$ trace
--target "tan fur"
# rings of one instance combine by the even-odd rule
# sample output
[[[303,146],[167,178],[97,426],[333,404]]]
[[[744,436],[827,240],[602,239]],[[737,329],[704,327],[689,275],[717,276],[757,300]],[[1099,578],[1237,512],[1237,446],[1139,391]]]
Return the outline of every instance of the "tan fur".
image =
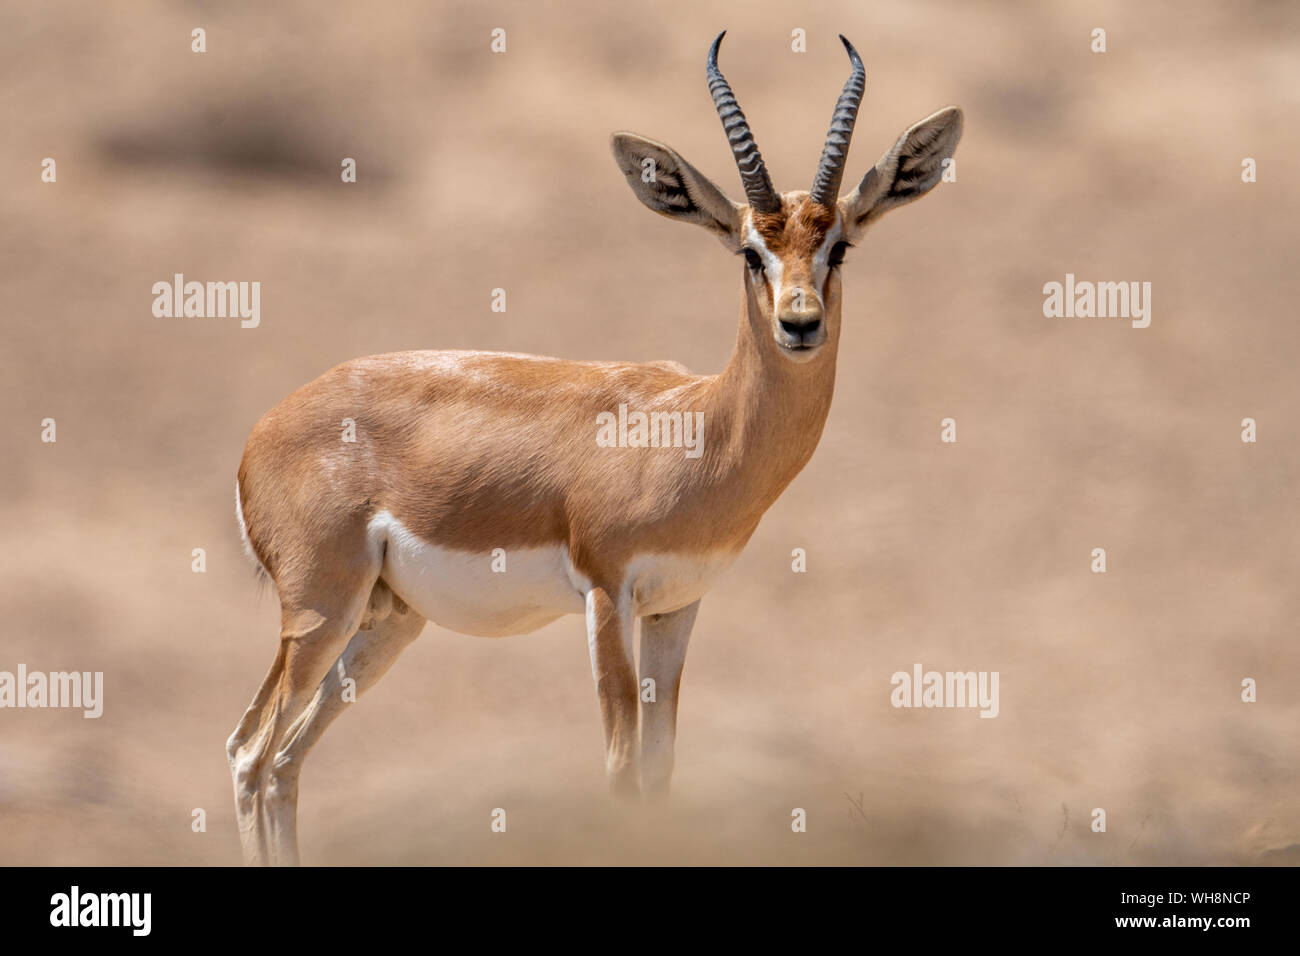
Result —
[[[785,262],[792,264],[810,261],[815,252],[820,248],[837,219],[836,212],[811,201],[805,193],[792,193],[783,197],[783,208],[780,213],[752,214],[752,223],[769,249]]]
[[[375,356],[342,364],[286,398],[258,423],[248,441],[237,481],[249,543],[275,582],[281,602],[281,655],[228,745],[247,862],[296,864],[296,775],[284,777],[289,725],[316,683],[349,634],[382,636],[386,617],[379,573],[383,555],[369,552],[366,524],[383,509],[429,543],[473,553],[557,543],[567,544],[572,564],[592,582],[597,618],[593,649],[611,785],[617,794],[635,793],[637,686],[630,649],[631,627],[614,609],[628,563],[635,553],[740,551],[762,515],[809,459],[820,437],[831,402],[839,321],[838,279],[828,301],[831,338],[810,363],[791,364],[771,338],[770,298],[747,276],[736,349],[723,373],[694,376],[667,364],[589,363],[490,353],[409,352]],[[687,459],[680,448],[597,448],[597,413],[616,410],[621,401],[639,410],[703,411],[707,423],[701,458]],[[674,719],[654,734],[661,743],[646,790],[666,793]],[[686,629],[673,673],[665,675],[674,714]],[[341,441],[343,418],[356,421],[356,442]]]
[[[590,363],[479,353],[394,353],[346,362],[290,396],[259,422],[248,442],[238,479],[249,541],[278,584],[286,561],[330,551],[341,537],[360,540],[371,516],[386,509],[427,542],[475,553],[554,543],[568,544],[575,566],[592,580],[618,587],[623,566],[634,551],[708,552],[743,548],[762,514],[812,455],[825,420],[833,384],[833,348],[822,360],[830,375],[784,368],[775,345],[746,318],[735,356],[721,376],[696,376],[653,365]],[[687,460],[680,449],[597,448],[597,413],[616,410],[621,402],[640,410],[703,411],[707,429],[701,458]],[[343,418],[356,420],[357,442],[340,441]]]
[[[344,693],[367,691],[419,632],[431,610],[383,578],[389,542],[415,540],[420,572],[436,553],[485,556],[497,549],[556,549],[578,577],[560,583],[561,598],[581,594],[606,743],[606,771],[616,793],[666,793],[673,762],[677,699],[684,656],[703,587],[689,588],[718,556],[731,557],[747,543],[761,517],[813,455],[830,409],[841,320],[839,269],[827,268],[823,252],[833,230],[854,238],[881,210],[913,200],[937,181],[936,163],[956,146],[961,114],[943,110],[912,128],[836,210],[811,203],[807,193],[786,193],[779,212],[757,216],[730,199],[669,147],[629,133],[614,134],[612,152],[638,198],[655,212],[702,226],[739,253],[755,231],[782,277],[779,303],[764,272],[743,266],[742,302],[734,354],[719,375],[693,375],[677,363],[579,362],[512,354],[426,351],[378,355],[343,363],[287,397],[255,425],[238,472],[239,507],[249,546],[275,583],[281,606],[280,644],[274,663],[227,745],[245,860],[252,863],[297,863],[296,808],[299,772],[306,753],[343,708]],[[605,448],[597,446],[597,415],[616,412],[621,403],[640,412],[704,413],[702,455],[688,458],[681,448]],[[632,639],[643,561],[675,560],[646,584],[639,675],[633,664]],[[641,707],[638,737],[638,681],[653,678],[662,697]],[[402,528],[396,538],[376,539],[368,530],[381,514]],[[342,441],[345,418],[355,422],[356,441]],[[652,160],[661,176],[642,178],[645,160]]]

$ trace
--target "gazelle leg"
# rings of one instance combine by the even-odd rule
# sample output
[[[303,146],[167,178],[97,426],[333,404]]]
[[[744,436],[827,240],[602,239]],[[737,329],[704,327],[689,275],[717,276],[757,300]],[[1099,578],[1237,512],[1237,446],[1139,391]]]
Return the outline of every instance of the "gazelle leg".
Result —
[[[640,653],[640,677],[642,686],[647,678],[653,679],[656,698],[652,701],[641,699],[640,766],[642,791],[652,796],[666,796],[669,789],[674,760],[674,746],[680,681],[690,635],[699,606],[699,600],[671,613],[644,616],[641,620]]]
[[[637,685],[633,659],[632,639],[634,620],[627,608],[620,606],[605,589],[593,588],[586,595],[586,613],[589,649],[600,706],[606,746],[606,771],[611,790],[617,796],[636,796],[638,792],[637,771]]]
[[[306,695],[337,653],[347,635],[342,628],[330,622],[322,622],[322,626],[303,638],[284,637],[271,670],[238,727],[226,745],[234,783],[237,817],[245,862],[251,865],[269,865],[274,862],[268,840],[263,809],[267,794],[267,778],[276,744],[282,739],[294,716],[306,704]]]
[[[245,865],[257,865],[266,863],[265,850],[261,843],[260,812],[260,797],[256,790],[256,763],[248,748],[257,732],[270,699],[276,694],[283,674],[287,649],[286,643],[281,641],[271,667],[236,728],[227,741],[227,753],[234,789],[236,819]]]
[[[272,762],[265,805],[269,845],[273,862],[278,865],[298,865],[296,816],[299,780],[304,759],[329,726],[351,702],[374,686],[402,652],[421,632],[426,620],[395,599],[398,609],[368,630],[358,630],[333,666],[321,680],[311,701],[287,730],[286,739]],[[356,683],[350,686],[344,683],[348,678]]]
[[[372,566],[349,566],[344,571],[329,573],[318,570],[308,581],[276,580],[281,599],[281,628],[280,645],[274,663],[236,729],[227,742],[227,752],[233,779],[237,817],[245,863],[266,865],[273,862],[264,809],[272,760],[294,719],[306,705],[311,692],[361,620],[377,577],[379,560],[377,554]]]

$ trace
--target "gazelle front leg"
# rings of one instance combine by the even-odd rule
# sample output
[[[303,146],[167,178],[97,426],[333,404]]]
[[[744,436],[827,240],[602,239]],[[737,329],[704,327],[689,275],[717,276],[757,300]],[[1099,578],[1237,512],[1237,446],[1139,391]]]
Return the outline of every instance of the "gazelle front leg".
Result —
[[[640,743],[641,785],[644,793],[655,796],[667,796],[674,762],[674,745],[680,681],[690,635],[699,606],[699,600],[673,612],[643,617],[641,624],[640,653],[640,676],[642,685],[648,677],[654,681],[654,701],[641,699],[641,732]]]
[[[606,770],[611,790],[616,796],[636,796],[638,792],[637,771],[637,684],[633,658],[632,639],[634,620],[627,607],[623,606],[604,589],[595,586],[586,594],[586,615],[589,648],[600,707],[606,747]]]

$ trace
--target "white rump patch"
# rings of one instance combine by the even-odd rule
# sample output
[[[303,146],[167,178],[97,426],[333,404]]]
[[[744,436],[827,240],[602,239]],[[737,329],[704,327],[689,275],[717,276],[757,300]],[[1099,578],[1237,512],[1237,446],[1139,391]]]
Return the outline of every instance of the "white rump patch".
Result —
[[[254,550],[248,536],[246,523],[242,510],[241,496],[238,478],[235,479],[235,507],[242,545],[245,553],[263,575],[270,581],[269,573]]]

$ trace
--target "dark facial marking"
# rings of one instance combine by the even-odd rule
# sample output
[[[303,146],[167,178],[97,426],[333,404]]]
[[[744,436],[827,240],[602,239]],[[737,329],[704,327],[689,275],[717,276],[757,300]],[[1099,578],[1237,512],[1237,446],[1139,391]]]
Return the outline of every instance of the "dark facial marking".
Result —
[[[772,253],[781,258],[791,257],[809,259],[821,245],[835,221],[835,212],[805,197],[793,199],[783,199],[783,210],[778,213],[753,213],[754,227]]]

